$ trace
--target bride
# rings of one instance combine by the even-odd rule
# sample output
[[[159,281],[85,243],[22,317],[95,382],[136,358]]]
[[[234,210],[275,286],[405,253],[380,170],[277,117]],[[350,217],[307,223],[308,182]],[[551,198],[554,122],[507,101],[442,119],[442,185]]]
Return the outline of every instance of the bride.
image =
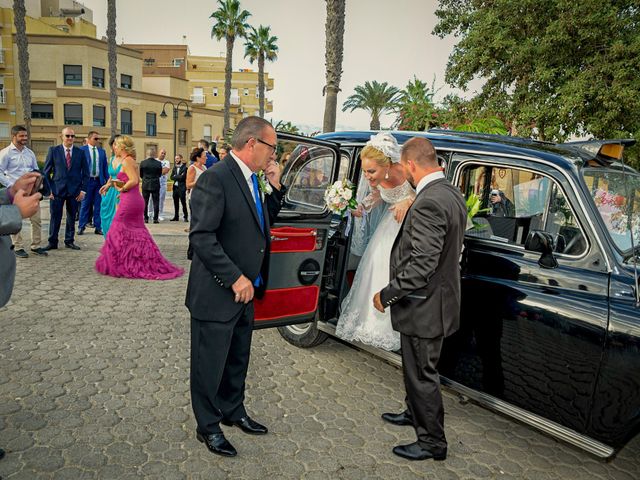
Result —
[[[370,234],[370,238],[357,269],[351,289],[342,304],[336,330],[337,336],[346,340],[357,341],[390,351],[398,350],[400,346],[400,334],[392,329],[389,308],[383,314],[374,308],[372,301],[374,295],[388,284],[390,259],[391,250],[404,218],[415,197],[415,191],[406,180],[400,163],[400,149],[394,137],[387,133],[379,133],[371,138],[361,152],[362,171],[371,189],[371,194],[364,199],[355,214],[364,216],[363,220]],[[382,215],[374,217],[377,225],[368,224],[367,213],[382,208]]]

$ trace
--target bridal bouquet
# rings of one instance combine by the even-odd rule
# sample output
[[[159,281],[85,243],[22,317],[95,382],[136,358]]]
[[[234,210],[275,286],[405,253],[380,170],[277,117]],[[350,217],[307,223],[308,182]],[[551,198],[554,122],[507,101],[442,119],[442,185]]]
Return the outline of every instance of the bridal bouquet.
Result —
[[[343,216],[347,209],[353,209],[357,208],[357,202],[355,198],[353,184],[348,180],[340,180],[327,187],[324,197],[328,209],[332,212]]]

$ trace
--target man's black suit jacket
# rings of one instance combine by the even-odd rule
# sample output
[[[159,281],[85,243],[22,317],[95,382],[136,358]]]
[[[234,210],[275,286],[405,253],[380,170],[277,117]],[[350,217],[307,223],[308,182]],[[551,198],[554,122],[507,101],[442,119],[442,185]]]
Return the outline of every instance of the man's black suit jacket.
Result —
[[[466,204],[460,192],[445,178],[430,182],[419,193],[405,218],[402,228],[393,245],[390,261],[390,284],[381,291],[381,303],[391,307],[391,319],[394,330],[406,335],[423,338],[435,338],[452,334],[459,328],[461,291],[459,263],[466,225]]]
[[[186,191],[186,184],[187,166],[183,164],[178,165],[174,165],[174,166],[170,175],[171,180],[174,182],[173,187],[174,191]]]
[[[142,190],[153,191],[160,191],[160,178],[162,174],[162,163],[154,158],[148,158],[140,163],[140,176],[142,180]]]
[[[264,196],[263,208],[265,225],[265,233],[261,231],[256,206],[242,171],[232,156],[228,155],[223,161],[218,162],[200,176],[191,195],[192,218],[191,222],[189,255],[192,260],[185,302],[193,318],[204,321],[226,322],[233,318],[244,305],[236,302],[231,286],[242,274],[253,282],[261,274],[263,285],[255,290],[259,299],[264,293],[268,280],[270,236],[269,231],[271,223],[275,220],[284,199],[285,186],[279,191],[274,188],[272,194]]]
[[[89,179],[89,172],[84,153],[79,147],[73,146],[71,153],[71,168],[67,169],[65,147],[62,145],[57,145],[49,148],[43,169],[44,183],[44,195],[53,194],[55,198],[77,197],[81,191],[86,192]]]

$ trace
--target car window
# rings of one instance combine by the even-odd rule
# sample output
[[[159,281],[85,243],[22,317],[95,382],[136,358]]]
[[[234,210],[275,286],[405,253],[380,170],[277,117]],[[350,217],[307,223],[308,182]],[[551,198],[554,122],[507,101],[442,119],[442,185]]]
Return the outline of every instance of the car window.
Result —
[[[540,173],[527,170],[493,165],[468,164],[463,167],[459,180],[459,185],[467,200],[472,194],[478,199],[480,209],[466,232],[467,236],[485,238],[498,242],[524,246],[528,234],[533,230],[543,230],[552,235],[555,242],[555,252],[579,257],[587,248],[586,238],[580,226],[576,220],[575,213],[559,185],[549,177]]]
[[[291,154],[283,175],[283,183],[288,186],[286,208],[299,212],[320,213],[325,210],[324,194],[334,175],[335,163],[335,155],[332,150],[322,147],[298,145]],[[348,170],[348,159],[341,161],[339,176],[346,178]]]

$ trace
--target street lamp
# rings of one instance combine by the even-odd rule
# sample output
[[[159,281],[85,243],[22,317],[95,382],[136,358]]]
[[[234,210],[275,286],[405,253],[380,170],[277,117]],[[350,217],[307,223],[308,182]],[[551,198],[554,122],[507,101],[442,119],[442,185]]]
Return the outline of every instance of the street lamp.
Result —
[[[177,154],[177,126],[178,114],[180,110],[180,106],[184,105],[185,108],[184,115],[185,118],[190,118],[191,115],[188,104],[184,101],[179,101],[177,105],[170,101],[166,101],[163,105],[161,114],[160,115],[161,118],[166,118],[167,116],[165,109],[167,105],[171,106],[173,110],[173,159]]]

